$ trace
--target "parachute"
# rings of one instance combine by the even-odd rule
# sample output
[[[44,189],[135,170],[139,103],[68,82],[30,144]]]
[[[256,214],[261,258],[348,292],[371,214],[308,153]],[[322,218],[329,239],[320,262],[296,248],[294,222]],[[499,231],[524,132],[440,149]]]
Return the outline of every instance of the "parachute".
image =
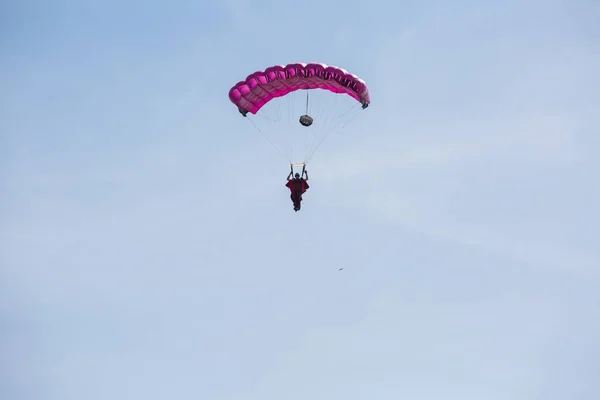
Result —
[[[292,63],[294,64],[272,66],[263,71],[256,71],[232,87],[229,92],[229,98],[243,116],[247,118],[258,132],[293,165],[306,165],[329,135],[344,128],[357,115],[360,110],[368,107],[370,103],[369,89],[363,80],[341,68],[318,63]]]

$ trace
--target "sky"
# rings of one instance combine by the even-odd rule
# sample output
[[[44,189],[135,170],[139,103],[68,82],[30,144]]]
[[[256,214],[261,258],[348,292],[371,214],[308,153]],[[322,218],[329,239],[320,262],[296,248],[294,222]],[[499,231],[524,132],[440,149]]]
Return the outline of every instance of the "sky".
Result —
[[[600,152],[600,3],[592,0],[422,1],[172,1],[8,0],[0,4],[0,193],[0,397],[4,400],[204,399],[235,400],[405,399],[416,400],[595,400],[600,398],[600,245],[598,237]],[[371,91],[371,105],[342,131],[328,138],[307,166],[311,184],[299,213],[294,212],[284,181],[290,166],[240,115],[228,98],[229,88],[252,72],[277,64],[314,61],[340,66],[364,79]]]

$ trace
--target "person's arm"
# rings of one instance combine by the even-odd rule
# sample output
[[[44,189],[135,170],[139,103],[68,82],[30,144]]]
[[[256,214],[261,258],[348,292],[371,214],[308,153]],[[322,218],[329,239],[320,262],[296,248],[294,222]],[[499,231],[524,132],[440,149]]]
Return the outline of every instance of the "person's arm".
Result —
[[[294,171],[293,170],[293,164],[291,167],[291,170],[287,178],[287,181],[290,181]]]
[[[306,177],[305,179],[307,182],[308,178],[308,175],[306,169],[304,172]]]

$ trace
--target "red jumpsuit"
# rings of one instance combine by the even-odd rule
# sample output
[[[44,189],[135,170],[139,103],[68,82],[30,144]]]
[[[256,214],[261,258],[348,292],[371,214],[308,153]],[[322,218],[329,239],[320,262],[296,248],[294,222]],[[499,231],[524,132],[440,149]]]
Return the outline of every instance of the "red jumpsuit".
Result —
[[[295,178],[287,182],[286,186],[290,189],[291,194],[290,197],[294,205],[294,210],[297,211],[301,209],[302,194],[310,187],[304,178]]]

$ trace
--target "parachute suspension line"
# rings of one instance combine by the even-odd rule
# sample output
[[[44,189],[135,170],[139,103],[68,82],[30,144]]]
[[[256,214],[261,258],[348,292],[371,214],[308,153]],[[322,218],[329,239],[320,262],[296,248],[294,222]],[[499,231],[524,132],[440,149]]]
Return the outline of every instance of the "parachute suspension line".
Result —
[[[336,130],[339,126],[340,130],[345,128],[358,113],[360,108],[357,106],[353,106],[348,110],[337,114],[333,116],[331,125],[327,132],[307,158],[306,162],[308,162],[314,155],[320,147],[324,142],[329,134]],[[340,117],[344,117],[351,114],[351,117],[346,121],[341,124],[341,127],[337,124],[334,124],[334,121],[338,120]]]
[[[316,143],[316,145],[307,157],[306,164],[311,159],[320,147],[330,133],[336,128],[335,126],[331,126],[326,132],[322,139]]]
[[[336,114],[339,114],[339,112],[335,113],[336,112],[329,113],[325,116],[325,111],[326,107],[322,107],[321,110],[320,120],[323,121],[321,126],[329,126],[329,127],[321,139],[315,134],[312,139],[312,142],[310,148],[312,151],[307,152],[307,162],[309,161],[330,133],[336,127],[333,124],[336,118]],[[338,106],[339,97],[337,95],[332,97],[331,110],[335,110]]]
[[[358,114],[360,110],[359,110],[358,106],[356,106],[346,112],[343,116],[345,116],[351,113],[353,114],[348,118],[348,120],[342,125],[341,129],[344,129]]]
[[[310,140],[308,139],[304,141],[304,150],[303,155],[307,156],[309,150]],[[306,100],[305,111],[305,115],[308,115],[309,107],[309,90],[306,90]],[[303,134],[307,135],[310,139],[312,133],[313,133],[314,129],[307,128],[310,130],[304,133]],[[308,160],[304,159],[303,161],[304,163]]]
[[[333,126],[329,128],[321,140],[317,143],[315,148],[311,151],[307,158],[306,162],[310,161],[314,155],[320,147],[324,142],[329,134],[333,131],[334,131],[336,127],[334,126]]]
[[[305,153],[307,162],[310,157],[310,155],[317,144],[320,135],[323,131],[323,127],[327,126],[323,123],[324,119],[323,116],[327,107],[324,106],[327,102],[327,96],[325,92],[321,90],[316,90],[313,94],[311,102],[314,103],[315,101],[315,95],[320,105],[316,109],[321,108],[321,112],[319,118],[316,122],[316,126],[311,130],[309,138],[306,142],[306,151]],[[308,95],[307,93],[307,115],[308,113]],[[334,96],[334,99],[337,99],[337,96]]]
[[[306,115],[310,114],[309,113],[309,90],[306,90]]]
[[[283,119],[281,103],[279,102],[274,102],[276,107],[277,115],[277,119],[278,127],[283,120]],[[281,145],[282,145],[284,154],[287,146],[286,143],[285,138],[285,134],[282,129],[277,129],[275,133],[279,135]]]
[[[291,148],[292,160],[296,160],[296,139],[294,133],[296,127],[293,125],[293,121],[292,117],[294,114],[296,99],[296,95],[291,96],[290,106],[288,110],[289,114],[288,113],[287,119],[289,124],[289,128],[288,132],[289,138],[291,144]]]
[[[322,102],[320,109],[320,113],[318,117],[318,123],[320,123],[320,126],[323,127],[327,126],[327,122],[330,117],[326,111],[329,107],[324,107],[325,101],[326,103],[327,94],[319,90],[320,98]],[[319,139],[319,134],[315,131],[311,138],[311,142],[309,148],[307,152],[307,158],[311,157],[310,153],[314,153],[318,145]],[[338,97],[334,96],[331,101],[331,109],[335,109],[337,103]],[[313,149],[313,151],[309,150]]]
[[[327,110],[335,109],[335,103],[338,98],[337,94],[333,96],[333,106],[329,107],[332,100],[331,93],[324,90],[315,90],[312,94],[310,102],[310,108],[307,109],[307,115],[311,108],[315,109],[314,105],[318,104],[315,112],[319,113],[318,119],[315,120],[314,124],[314,128],[310,131],[310,135],[307,141],[307,148],[305,154],[306,159],[305,162],[308,162],[318,146],[319,139],[326,131],[327,124],[325,123],[327,114]]]
[[[304,164],[309,162],[331,136],[335,136],[354,120],[360,109],[359,102],[348,104],[346,97],[340,94],[333,95],[329,92],[324,90],[314,90],[305,94],[299,90],[294,93],[275,99],[260,112],[252,115],[248,114],[250,122],[259,133],[290,163]],[[309,125],[298,123],[298,115],[304,112],[311,112],[312,108],[316,114],[314,122]]]
[[[273,143],[255,123],[252,119],[253,118],[247,118],[247,119],[262,136],[277,150],[281,153],[284,158],[284,159],[288,159],[288,160],[291,164],[291,160],[290,160],[286,157],[284,152],[278,147],[274,144]]]

